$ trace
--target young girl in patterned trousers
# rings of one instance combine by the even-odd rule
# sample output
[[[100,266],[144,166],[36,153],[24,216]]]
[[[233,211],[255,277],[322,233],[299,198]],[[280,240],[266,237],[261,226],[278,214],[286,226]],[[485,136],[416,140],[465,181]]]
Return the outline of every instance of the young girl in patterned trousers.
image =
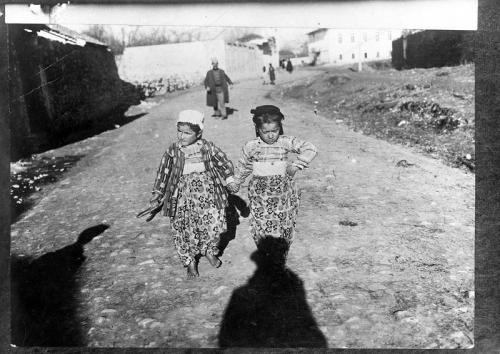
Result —
[[[220,234],[226,231],[226,221],[225,208],[228,204],[228,196],[223,183],[227,183],[229,189],[236,189],[233,177],[234,172],[232,163],[227,157],[225,153],[212,143],[202,138],[203,124],[203,113],[192,110],[181,111],[177,122],[177,142],[172,144],[164,154],[158,169],[150,202],[152,210],[162,203],[164,215],[169,216],[174,235],[174,241],[180,260],[187,269],[188,277],[198,276],[197,259],[199,255],[205,256],[211,265],[218,268],[222,262],[217,256],[219,239]]]
[[[271,105],[264,105],[251,110],[257,138],[247,142],[243,148],[242,155],[237,164],[235,175],[235,181],[238,187],[242,184],[249,175],[253,175],[248,184],[248,195],[250,203],[251,217],[250,223],[252,236],[258,247],[264,244],[270,244],[262,240],[270,237],[283,239],[287,242],[275,243],[285,245],[283,250],[261,250],[265,252],[274,252],[275,261],[284,266],[289,248],[292,242],[300,198],[293,179],[296,172],[307,168],[318,152],[316,147],[312,144],[295,137],[283,135],[283,129],[282,122],[284,117],[279,108]],[[298,154],[295,160],[289,161],[289,152]]]

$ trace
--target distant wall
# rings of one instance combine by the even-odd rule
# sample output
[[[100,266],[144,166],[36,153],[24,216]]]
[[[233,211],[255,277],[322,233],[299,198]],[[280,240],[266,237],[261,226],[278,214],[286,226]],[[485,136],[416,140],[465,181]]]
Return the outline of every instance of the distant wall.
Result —
[[[293,57],[295,58],[290,58],[290,60],[293,66],[296,66],[307,65],[311,62],[311,58],[309,57]]]
[[[37,36],[38,26],[31,25],[32,32],[25,31],[28,25],[9,25],[9,44],[11,107],[12,158],[15,159],[44,148],[63,144],[68,136],[79,130],[91,127],[94,123],[108,119],[108,115],[123,113],[130,105],[140,103],[139,94],[132,85],[120,80],[112,53],[104,46],[89,44],[82,47],[77,45],[65,44]]]
[[[225,67],[223,67],[232,80],[236,80],[254,77],[258,77],[261,73],[263,56],[260,50],[256,48],[226,44],[225,47]]]
[[[200,83],[204,78],[207,70],[211,69],[211,57],[217,57],[221,68],[225,70],[229,77],[234,80],[260,75],[259,70],[262,66],[262,56],[259,50],[249,47],[226,44],[222,39],[212,41],[204,41],[158,45],[134,47],[125,48],[123,55],[117,59],[118,69],[121,77],[130,82],[139,82],[177,76]]]
[[[429,30],[412,34],[393,41],[392,46],[392,62],[394,67],[398,69],[407,68],[423,68],[449,66],[458,65],[462,63],[474,61],[474,31],[456,31],[434,30]]]

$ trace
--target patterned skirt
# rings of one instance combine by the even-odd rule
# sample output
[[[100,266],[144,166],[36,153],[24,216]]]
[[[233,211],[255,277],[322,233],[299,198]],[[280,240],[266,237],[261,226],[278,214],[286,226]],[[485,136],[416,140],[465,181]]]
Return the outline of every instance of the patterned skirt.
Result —
[[[289,246],[292,241],[299,206],[300,196],[296,188],[292,178],[288,176],[272,175],[274,176],[253,176],[249,183],[249,196],[251,215],[250,223],[252,236],[257,245],[264,239],[269,237],[280,238],[284,239]]]
[[[180,259],[185,267],[199,254],[204,256],[207,252],[214,255],[218,254],[219,235],[226,231],[226,224],[225,209],[219,210],[216,206],[214,196],[215,190],[213,181],[205,171],[201,173],[193,173],[181,176],[178,186],[178,194],[177,207],[175,216],[170,219],[172,228],[174,232],[174,242]]]

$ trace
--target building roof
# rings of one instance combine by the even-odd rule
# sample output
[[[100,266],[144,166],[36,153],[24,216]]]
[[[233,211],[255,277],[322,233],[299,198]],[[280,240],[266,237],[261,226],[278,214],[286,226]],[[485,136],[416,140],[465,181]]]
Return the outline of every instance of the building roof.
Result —
[[[310,35],[320,32],[329,30],[326,28],[320,28],[318,29],[317,29],[307,33],[307,35]]]
[[[252,34],[247,34],[237,39],[238,42],[242,42],[243,43],[258,39],[259,40],[265,40],[263,36],[257,34],[251,33]]]
[[[87,44],[91,44],[108,48],[108,45],[96,39],[85,34],[79,33],[75,31],[60,25],[54,24],[43,25],[33,24],[28,24],[23,26],[26,32],[35,32],[39,36],[53,41],[57,41],[66,44],[76,45],[84,47]]]
[[[66,27],[56,24],[50,24],[46,26],[52,31],[54,31],[59,34],[62,34],[63,36],[67,36],[76,40],[81,39],[79,40],[83,40],[87,43],[90,43],[96,45],[103,46],[107,46],[108,45],[94,38],[82,33],[77,32]]]

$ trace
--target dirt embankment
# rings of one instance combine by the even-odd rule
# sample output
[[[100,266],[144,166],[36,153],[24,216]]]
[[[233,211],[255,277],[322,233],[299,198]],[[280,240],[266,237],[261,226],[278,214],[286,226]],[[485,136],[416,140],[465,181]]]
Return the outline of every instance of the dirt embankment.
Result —
[[[452,166],[475,170],[474,129],[474,65],[397,71],[379,66],[365,66],[362,72],[355,72],[347,68],[325,68],[318,74],[285,87],[281,94],[285,98],[299,99],[308,102],[316,112],[347,125],[354,130],[393,142],[415,147],[421,152],[439,159]]]

